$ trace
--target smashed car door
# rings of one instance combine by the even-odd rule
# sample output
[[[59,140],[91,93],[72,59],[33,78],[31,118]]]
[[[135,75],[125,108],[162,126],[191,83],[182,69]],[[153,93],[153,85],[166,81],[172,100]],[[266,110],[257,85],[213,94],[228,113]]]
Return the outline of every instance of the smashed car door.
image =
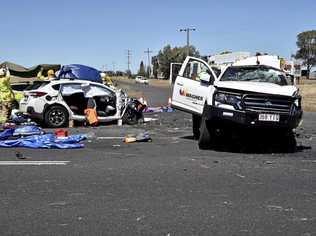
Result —
[[[216,75],[206,62],[200,59],[191,57],[187,57],[187,58],[183,64],[174,84],[172,100],[172,106],[178,109],[192,113],[202,115],[203,109],[205,103],[205,99],[210,90],[209,88],[213,85]]]

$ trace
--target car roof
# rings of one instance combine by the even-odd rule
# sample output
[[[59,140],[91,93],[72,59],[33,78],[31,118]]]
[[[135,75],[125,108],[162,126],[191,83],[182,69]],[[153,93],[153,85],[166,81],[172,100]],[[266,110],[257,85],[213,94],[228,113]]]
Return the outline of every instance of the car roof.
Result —
[[[60,84],[72,84],[74,83],[85,84],[89,83],[87,84],[94,85],[104,87],[114,92],[116,92],[113,89],[106,85],[96,82],[89,81],[85,80],[81,80],[75,79],[74,80],[68,79],[58,79],[56,80],[51,80],[49,84],[51,85]]]

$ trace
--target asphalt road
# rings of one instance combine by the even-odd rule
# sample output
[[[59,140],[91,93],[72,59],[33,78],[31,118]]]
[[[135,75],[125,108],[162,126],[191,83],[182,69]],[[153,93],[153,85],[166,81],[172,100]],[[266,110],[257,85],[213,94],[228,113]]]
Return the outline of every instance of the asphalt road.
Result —
[[[305,113],[303,126],[298,130],[297,138],[299,151],[293,154],[279,153],[271,148],[269,142],[250,149],[244,148],[239,153],[228,150],[198,150],[197,143],[191,136],[191,120],[189,115],[179,112],[148,115],[158,120],[132,127],[105,126],[96,128],[82,128],[70,129],[71,133],[89,133],[91,138],[85,142],[85,148],[76,150],[41,150],[19,149],[26,159],[18,160],[14,149],[0,149],[0,163],[6,161],[70,161],[64,165],[16,166],[0,165],[0,235],[231,235],[297,235],[308,236],[315,235],[316,229],[316,113]],[[119,138],[128,134],[136,134],[144,131],[150,131],[153,142],[124,144]],[[154,97],[156,88],[150,88]],[[159,90],[160,98],[164,93]]]

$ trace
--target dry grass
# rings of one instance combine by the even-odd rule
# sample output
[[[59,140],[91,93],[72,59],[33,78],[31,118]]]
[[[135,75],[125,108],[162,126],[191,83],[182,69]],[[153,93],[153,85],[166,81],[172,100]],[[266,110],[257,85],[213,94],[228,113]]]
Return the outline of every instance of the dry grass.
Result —
[[[303,110],[306,111],[312,112],[316,112],[316,80],[301,80],[299,85],[298,86],[300,90],[300,94],[302,95],[303,101]]]

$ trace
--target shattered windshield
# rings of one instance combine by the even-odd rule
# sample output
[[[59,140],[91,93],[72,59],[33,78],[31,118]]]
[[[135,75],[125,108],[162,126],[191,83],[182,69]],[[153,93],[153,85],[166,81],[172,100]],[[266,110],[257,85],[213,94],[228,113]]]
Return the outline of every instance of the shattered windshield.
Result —
[[[221,81],[244,81],[259,82],[263,82],[272,83],[280,85],[288,85],[285,75],[281,71],[268,67],[229,67],[222,76]]]

